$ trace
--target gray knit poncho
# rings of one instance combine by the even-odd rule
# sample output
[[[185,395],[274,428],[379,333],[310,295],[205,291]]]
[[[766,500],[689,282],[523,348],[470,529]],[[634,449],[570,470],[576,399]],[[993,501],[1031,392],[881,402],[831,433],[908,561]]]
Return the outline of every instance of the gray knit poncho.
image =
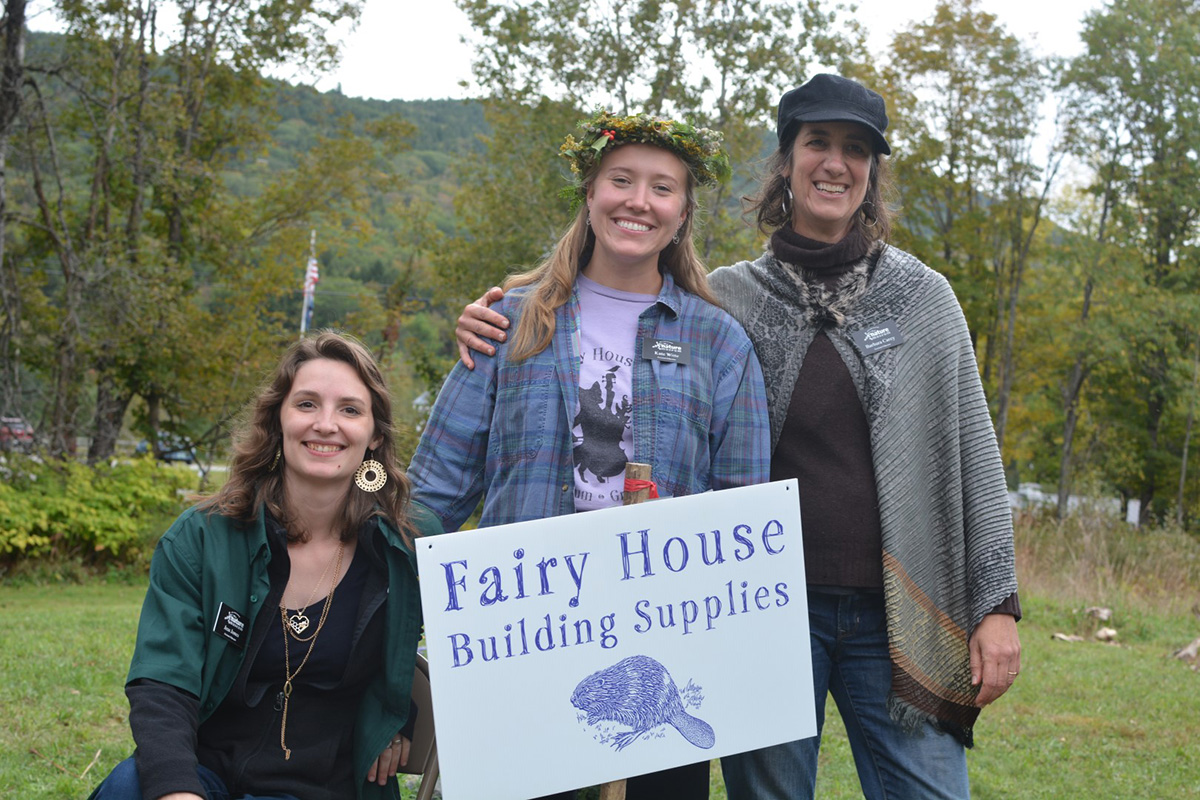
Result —
[[[910,729],[928,720],[971,746],[977,689],[970,684],[968,638],[982,618],[1016,590],[1012,528],[1003,469],[964,316],[947,280],[909,254],[885,246],[868,280],[840,302],[841,309],[818,308],[794,267],[780,263],[769,251],[757,260],[719,269],[710,274],[711,289],[751,336],[765,375],[773,446],[777,445],[795,383],[813,337],[823,329],[849,368],[870,427],[882,533],[884,585],[893,676],[889,709],[895,721]],[[852,343],[851,334],[887,322],[898,323],[904,343],[863,357]]]

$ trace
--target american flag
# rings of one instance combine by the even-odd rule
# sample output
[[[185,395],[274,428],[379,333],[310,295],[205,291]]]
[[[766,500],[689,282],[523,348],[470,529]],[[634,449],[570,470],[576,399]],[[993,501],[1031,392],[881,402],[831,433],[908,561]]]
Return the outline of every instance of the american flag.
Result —
[[[315,287],[319,280],[319,266],[316,258],[311,258],[308,263],[303,289],[307,292],[312,291]]]
[[[318,260],[314,257],[309,260],[303,285],[304,295],[302,310],[301,331],[302,336],[311,326],[315,297],[315,287],[319,280]]]

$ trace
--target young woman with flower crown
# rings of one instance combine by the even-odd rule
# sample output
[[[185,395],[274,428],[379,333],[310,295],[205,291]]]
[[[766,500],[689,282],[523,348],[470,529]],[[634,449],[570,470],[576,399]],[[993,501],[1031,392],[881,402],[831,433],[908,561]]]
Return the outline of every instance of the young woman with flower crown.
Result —
[[[422,619],[411,535],[442,532],[431,516],[410,513],[408,481],[396,465],[389,393],[371,353],[359,341],[329,331],[293,343],[248,409],[226,483],[216,494],[183,514],[162,537],[154,554],[126,690],[136,754],[118,765],[93,795],[94,800],[230,800],[334,800],[399,797],[395,771],[407,760],[411,686]]]
[[[762,482],[767,478],[769,431],[760,369],[747,335],[731,317],[714,304],[706,283],[706,272],[692,245],[696,186],[724,179],[729,171],[718,133],[647,115],[618,116],[602,112],[583,124],[581,140],[569,136],[561,150],[578,180],[570,193],[581,202],[575,218],[552,252],[536,269],[509,278],[506,298],[495,307],[514,321],[516,337],[492,356],[480,357],[474,371],[456,365],[440,392],[408,473],[414,478],[414,499],[434,512],[448,531],[459,528],[483,498],[481,528],[619,505],[626,461],[649,463],[660,496],[678,496]],[[630,780],[628,798],[707,798],[709,764],[704,763]],[[676,362],[656,358],[653,343],[681,344],[689,356]]]

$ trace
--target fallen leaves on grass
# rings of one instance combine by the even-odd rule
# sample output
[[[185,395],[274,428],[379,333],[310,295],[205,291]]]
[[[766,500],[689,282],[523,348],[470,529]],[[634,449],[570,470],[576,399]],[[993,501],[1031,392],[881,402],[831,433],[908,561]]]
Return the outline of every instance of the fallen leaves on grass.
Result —
[[[48,762],[57,769],[67,775],[72,775],[71,772],[61,765],[35,748],[30,748],[29,753],[37,756]],[[98,749],[90,762],[80,775],[71,777],[76,777],[80,780],[84,779],[87,774],[98,761],[101,755],[102,749]]]

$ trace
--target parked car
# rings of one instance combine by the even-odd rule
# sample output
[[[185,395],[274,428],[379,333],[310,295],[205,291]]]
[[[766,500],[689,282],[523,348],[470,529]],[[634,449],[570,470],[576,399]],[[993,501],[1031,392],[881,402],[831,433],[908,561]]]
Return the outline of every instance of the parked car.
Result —
[[[24,452],[28,452],[32,449],[34,442],[34,430],[21,416],[5,416],[0,418],[0,450],[12,450]]]
[[[180,462],[193,465],[197,460],[195,449],[191,442],[184,437],[159,431],[159,446],[155,455],[159,460],[169,462]],[[150,443],[146,440],[142,440],[137,446],[136,450],[140,455],[150,451]]]

